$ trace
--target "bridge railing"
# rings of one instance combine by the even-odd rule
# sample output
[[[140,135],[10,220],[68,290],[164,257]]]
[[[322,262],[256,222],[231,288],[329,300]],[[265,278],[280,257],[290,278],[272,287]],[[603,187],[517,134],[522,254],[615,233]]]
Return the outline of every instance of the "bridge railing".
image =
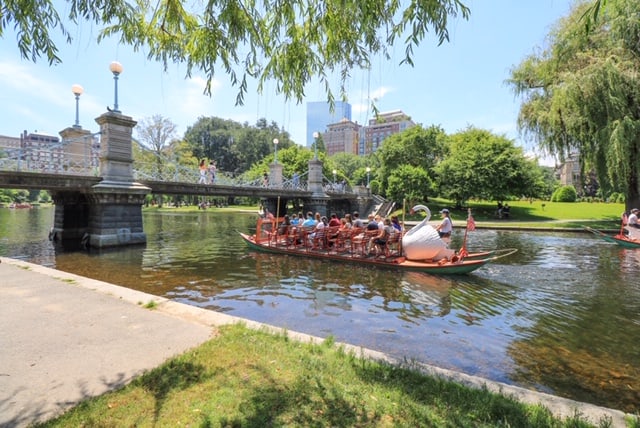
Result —
[[[143,161],[139,160],[134,160],[133,168],[134,178],[143,181],[155,181],[181,183],[197,183],[201,180],[198,167],[190,167],[178,164],[176,160],[169,157],[160,155],[134,140],[134,143],[138,145],[139,149],[151,155],[150,160]],[[208,174],[206,184],[225,185],[239,187],[265,188],[291,190],[307,190],[307,185],[306,178],[308,173],[304,173],[298,177],[292,177],[285,180],[278,185],[260,178],[249,180],[218,169],[215,175],[215,181],[211,183]]]
[[[324,191],[328,194],[336,194],[353,193],[352,187],[344,180],[339,182],[329,178],[323,175],[323,187]]]
[[[0,147],[0,171],[28,172],[98,177],[100,173],[99,162],[100,145],[99,132],[75,139],[64,140],[58,143],[28,147]],[[175,183],[198,183],[200,177],[198,168],[181,165],[174,159],[158,155],[134,140],[140,149],[154,155],[146,160],[133,160],[133,178],[140,181],[155,181]],[[250,180],[218,169],[214,182],[209,184],[244,187],[308,191],[308,171],[298,176],[287,177],[278,185],[262,178]],[[323,176],[323,189],[329,194],[352,193],[353,189],[346,183],[338,183]]]
[[[32,150],[15,148],[17,149],[0,149],[0,171],[32,172],[39,173],[72,175],[85,176],[98,176],[99,170],[97,160],[92,160],[91,155],[62,153],[59,149],[49,150]]]

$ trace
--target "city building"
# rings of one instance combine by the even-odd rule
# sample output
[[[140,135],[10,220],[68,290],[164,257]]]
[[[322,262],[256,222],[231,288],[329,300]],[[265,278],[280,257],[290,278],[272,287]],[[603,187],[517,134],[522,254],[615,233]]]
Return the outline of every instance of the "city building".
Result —
[[[20,138],[1,135],[0,136],[0,151],[6,151],[4,152],[10,151],[13,149],[19,149],[20,147]]]
[[[89,133],[68,139],[61,139],[60,137],[40,132],[29,133],[25,130],[19,137],[0,136],[0,157],[6,157],[16,163],[18,168],[22,170],[75,173],[94,169],[98,167],[100,145],[99,140],[96,136]]]
[[[64,155],[63,150],[61,146],[59,137],[42,133],[28,133],[25,129],[20,137],[20,148],[22,151],[22,159],[25,163],[26,168],[32,170],[38,170],[57,171],[61,166]]]
[[[562,164],[556,167],[555,173],[556,177],[562,185],[572,185],[576,190],[577,194],[581,197],[585,196],[590,197],[594,197],[598,195],[600,188],[596,173],[593,169],[589,171],[581,172],[580,157],[579,153],[572,153]]]
[[[326,132],[322,133],[322,137],[327,155],[330,156],[337,153],[342,153],[359,154],[359,138],[361,125],[353,122],[345,118],[343,118],[340,122],[328,125]]]
[[[556,177],[564,187],[570,185],[577,189],[580,189],[581,181],[582,180],[579,161],[579,156],[577,153],[570,154],[570,155],[561,165],[556,168]]]
[[[360,139],[359,154],[366,155],[375,152],[381,146],[383,141],[391,135],[402,132],[416,125],[411,119],[412,118],[400,110],[396,110],[388,112],[380,113],[374,118],[369,120],[369,125],[362,127]]]
[[[306,127],[306,143],[307,147],[311,147],[314,142],[313,132],[324,133],[330,124],[334,124],[339,122],[343,119],[351,120],[352,109],[350,104],[346,102],[340,101],[335,101],[333,112],[328,102],[324,101],[322,102],[307,102]]]

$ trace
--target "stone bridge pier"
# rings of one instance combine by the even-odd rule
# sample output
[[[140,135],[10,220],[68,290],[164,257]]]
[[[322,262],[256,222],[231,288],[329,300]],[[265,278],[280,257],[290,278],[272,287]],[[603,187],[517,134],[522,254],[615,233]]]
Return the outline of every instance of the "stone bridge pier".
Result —
[[[138,123],[131,118],[116,112],[106,112],[95,120],[100,126],[101,138],[99,174],[103,180],[85,192],[75,191],[54,192],[55,211],[54,226],[51,232],[52,240],[64,242],[80,240],[83,246],[98,248],[113,247],[146,243],[146,235],[143,229],[142,208],[145,198],[151,189],[133,180],[132,128]],[[67,138],[72,133],[84,133],[81,129],[69,128],[60,133]]]

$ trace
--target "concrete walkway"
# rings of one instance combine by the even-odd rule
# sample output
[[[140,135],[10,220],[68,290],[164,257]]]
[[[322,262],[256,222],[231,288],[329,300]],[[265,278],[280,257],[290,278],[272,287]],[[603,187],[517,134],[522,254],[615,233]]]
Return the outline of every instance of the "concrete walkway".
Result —
[[[216,326],[243,321],[250,328],[266,328],[275,332],[281,329],[171,301],[159,297],[29,263],[0,257],[0,427],[23,427],[55,417],[87,398],[97,396],[126,384],[135,377],[158,366],[166,360],[202,343],[215,336]],[[625,427],[622,412],[564,399],[429,366],[423,364],[422,371],[476,387],[486,387],[490,390],[514,396],[527,403],[540,403],[559,416],[570,416],[578,412],[596,424],[601,417],[610,418],[615,427]],[[379,352],[344,345],[346,349],[374,359],[400,363]],[[323,339],[286,330],[286,334],[297,340],[319,342]],[[153,301],[156,305],[153,310],[143,307]]]

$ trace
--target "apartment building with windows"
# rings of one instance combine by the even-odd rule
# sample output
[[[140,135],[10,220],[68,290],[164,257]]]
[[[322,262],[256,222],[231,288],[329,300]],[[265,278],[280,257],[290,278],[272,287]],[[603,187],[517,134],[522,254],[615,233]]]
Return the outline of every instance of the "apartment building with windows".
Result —
[[[391,135],[402,132],[416,125],[411,119],[411,117],[406,114],[401,110],[396,110],[388,112],[380,113],[374,118],[369,120],[369,124],[361,129],[361,133],[359,150],[359,154],[366,155],[377,151],[381,146],[384,140]]]
[[[326,132],[322,133],[322,137],[327,155],[330,156],[337,153],[343,153],[358,154],[360,131],[361,125],[345,118],[337,123],[328,125]]]

